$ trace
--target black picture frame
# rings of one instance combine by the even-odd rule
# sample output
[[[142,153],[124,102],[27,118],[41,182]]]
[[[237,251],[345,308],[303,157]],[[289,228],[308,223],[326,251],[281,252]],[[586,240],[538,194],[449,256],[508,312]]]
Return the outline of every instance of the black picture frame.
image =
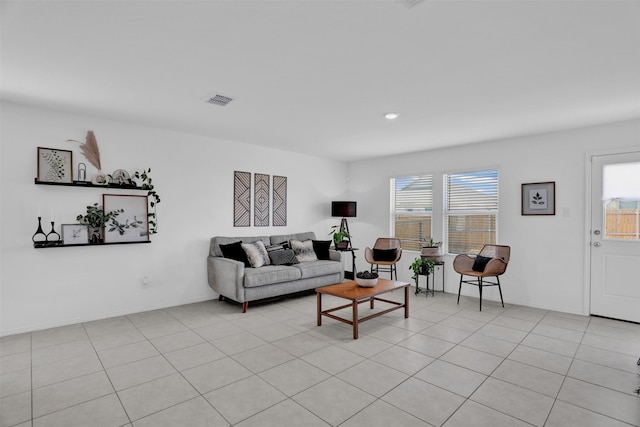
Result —
[[[555,215],[556,209],[556,196],[555,181],[550,181],[548,182],[524,183],[521,186],[521,215],[525,216],[544,215]]]

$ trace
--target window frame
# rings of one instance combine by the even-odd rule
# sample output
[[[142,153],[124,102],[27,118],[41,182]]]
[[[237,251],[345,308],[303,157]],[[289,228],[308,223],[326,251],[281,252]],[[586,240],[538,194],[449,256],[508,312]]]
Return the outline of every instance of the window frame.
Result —
[[[433,221],[434,215],[434,187],[435,173],[420,173],[400,176],[392,176],[390,179],[390,235],[400,239],[403,250],[416,251],[420,251],[421,245],[424,240],[433,237],[434,225]],[[412,216],[411,211],[398,211],[396,207],[398,202],[397,191],[397,181],[403,179],[410,180],[415,178],[422,180],[427,180],[431,188],[430,204],[427,203],[425,210],[415,210],[415,217],[429,217],[429,228],[426,237],[424,231],[422,236],[417,236],[414,238],[397,236],[397,215],[402,214],[408,216]]]
[[[482,167],[443,172],[442,176],[443,196],[442,194],[443,204],[442,208],[443,212],[442,222],[444,241],[444,246],[447,253],[452,254],[470,254],[477,253],[481,250],[481,246],[485,244],[496,244],[499,242],[498,237],[499,221],[500,203],[500,171],[498,167]],[[475,173],[495,173],[495,201],[493,208],[450,209],[449,204],[451,198],[450,189],[450,176],[461,175],[471,175]],[[482,245],[478,244],[475,249],[468,246],[460,251],[452,252],[450,238],[450,217],[472,217],[474,216],[489,216],[493,217],[493,230],[489,229],[493,234],[493,241],[483,241]]]

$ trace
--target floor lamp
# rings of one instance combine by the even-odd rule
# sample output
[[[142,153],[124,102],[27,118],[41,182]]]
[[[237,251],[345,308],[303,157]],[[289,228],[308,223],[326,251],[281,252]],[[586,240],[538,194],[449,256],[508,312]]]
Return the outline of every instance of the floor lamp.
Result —
[[[331,212],[332,217],[341,217],[340,231],[346,231],[350,235],[348,225],[347,218],[352,217],[356,217],[357,209],[357,202],[353,201],[332,201],[332,205]],[[352,249],[351,237],[349,238],[347,248]]]

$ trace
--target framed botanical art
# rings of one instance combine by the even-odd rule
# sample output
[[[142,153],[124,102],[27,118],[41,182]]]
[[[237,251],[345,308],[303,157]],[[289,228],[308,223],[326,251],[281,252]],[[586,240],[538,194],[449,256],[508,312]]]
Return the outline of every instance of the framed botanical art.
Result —
[[[88,226],[80,224],[61,224],[62,232],[62,240],[64,245],[81,244],[88,244],[89,240]]]
[[[555,215],[555,182],[541,182],[537,183],[528,183],[522,184],[522,198],[521,215]]]
[[[73,183],[73,175],[72,170],[73,166],[72,151],[41,147],[38,147],[37,168],[37,180],[43,182],[50,182]]]
[[[130,195],[121,195],[103,194],[103,209],[105,213],[112,211],[121,211],[105,225],[104,238],[104,243],[125,242],[140,242],[149,241],[148,214],[148,200],[147,196]]]

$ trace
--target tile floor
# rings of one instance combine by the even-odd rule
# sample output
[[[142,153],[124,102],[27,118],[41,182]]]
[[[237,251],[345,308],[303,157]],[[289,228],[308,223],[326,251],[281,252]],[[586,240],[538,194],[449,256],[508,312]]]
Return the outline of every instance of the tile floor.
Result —
[[[411,295],[410,319],[404,319],[400,310],[361,324],[359,340],[353,340],[349,326],[325,317],[322,327],[317,327],[315,294],[252,307],[243,315],[238,307],[225,302],[211,301],[5,337],[0,342],[1,426],[14,426],[191,426],[368,426],[563,426],[640,426],[640,397],[633,392],[639,385],[640,325],[516,306],[501,307],[488,301],[479,313],[477,299],[465,297],[458,307],[455,295],[438,293],[433,297]],[[323,307],[344,302],[324,296]],[[402,298],[399,290],[391,298]]]

